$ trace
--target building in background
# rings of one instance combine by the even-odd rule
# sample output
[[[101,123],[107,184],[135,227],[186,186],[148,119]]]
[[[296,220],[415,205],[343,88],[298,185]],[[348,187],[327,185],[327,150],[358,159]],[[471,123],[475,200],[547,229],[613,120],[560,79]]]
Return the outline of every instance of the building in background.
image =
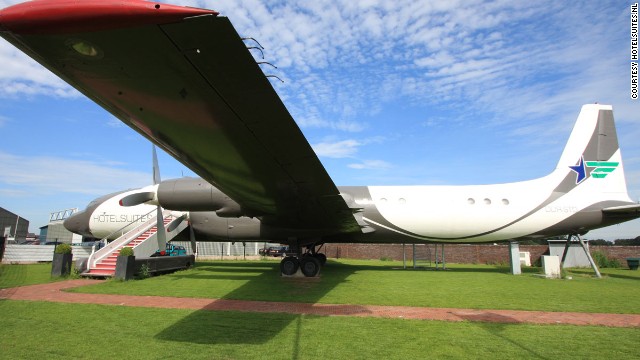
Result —
[[[7,243],[20,243],[26,241],[27,235],[28,235],[29,221],[1,207],[0,208],[0,236],[8,238]]]
[[[40,228],[40,243],[64,243],[73,244],[82,242],[82,236],[68,231],[63,225],[63,221],[79,210],[76,207],[71,209],[67,209],[50,213],[50,219],[48,225],[44,226]]]

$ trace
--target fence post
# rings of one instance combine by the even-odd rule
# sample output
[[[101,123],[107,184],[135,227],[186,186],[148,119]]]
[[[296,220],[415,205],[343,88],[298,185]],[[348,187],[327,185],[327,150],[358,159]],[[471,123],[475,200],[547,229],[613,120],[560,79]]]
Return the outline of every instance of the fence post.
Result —
[[[4,254],[5,250],[5,246],[7,237],[6,236],[2,236],[1,238],[0,236],[0,262],[2,261]]]

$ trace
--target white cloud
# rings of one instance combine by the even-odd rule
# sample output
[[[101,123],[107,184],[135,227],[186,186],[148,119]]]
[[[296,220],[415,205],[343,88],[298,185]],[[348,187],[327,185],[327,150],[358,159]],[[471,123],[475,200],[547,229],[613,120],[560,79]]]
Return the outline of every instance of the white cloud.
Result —
[[[358,150],[358,147],[362,145],[362,143],[356,140],[351,139],[335,142],[323,142],[312,145],[313,149],[319,157],[338,158],[343,158],[350,157],[356,154]]]
[[[76,97],[80,96],[79,92],[72,88],[52,73],[40,65],[3,39],[0,39],[0,77],[0,96],[6,97],[26,95],[46,95],[60,97]]]
[[[20,156],[0,151],[0,181],[1,191],[6,194],[23,194],[26,188],[31,195],[50,194],[61,192],[81,194],[102,195],[111,192],[134,187],[141,187],[147,185],[150,181],[150,175],[142,172],[125,170],[117,167],[117,163],[103,164],[86,160],[78,160],[46,156]]]
[[[575,7],[542,0],[524,3],[471,1],[375,1],[310,1],[265,2],[254,0],[188,1],[177,0],[166,2],[216,9],[229,18],[242,36],[254,36],[264,45],[267,59],[280,67],[274,72],[287,82],[276,87],[301,127],[354,132],[368,127],[367,116],[379,112],[385,103],[397,101],[423,105],[464,102],[468,112],[479,109],[500,113],[529,111],[533,108],[519,106],[522,101],[503,94],[517,92],[519,99],[547,98],[558,95],[548,93],[558,88],[553,80],[546,80],[544,86],[536,87],[534,83],[537,76],[555,76],[547,70],[567,69],[583,76],[593,64],[600,64],[603,57],[591,55],[605,53],[611,31],[601,31],[606,24],[597,4],[580,4],[581,14],[589,14],[590,26],[584,28],[584,17],[574,12]],[[76,92],[3,41],[0,45],[0,95],[45,94],[60,96],[78,96]],[[585,92],[563,86],[565,90],[577,95]],[[20,1],[2,1],[0,4],[9,5]],[[579,58],[580,67],[574,66]]]
[[[106,125],[109,127],[114,128],[122,128],[126,127],[124,123],[120,120],[117,118],[113,116],[111,116],[107,121]]]
[[[382,170],[391,168],[392,166],[391,164],[385,161],[379,160],[364,160],[364,161],[357,163],[353,163],[348,165],[349,168],[361,170],[365,169],[368,170]]]

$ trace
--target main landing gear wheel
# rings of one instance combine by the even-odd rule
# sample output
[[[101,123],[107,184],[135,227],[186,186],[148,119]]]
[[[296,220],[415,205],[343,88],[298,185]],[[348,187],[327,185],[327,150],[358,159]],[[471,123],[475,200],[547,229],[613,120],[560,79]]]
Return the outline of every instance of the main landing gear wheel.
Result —
[[[300,265],[302,273],[307,277],[314,277],[318,274],[320,270],[321,264],[320,260],[313,256],[306,256],[302,258]]]
[[[324,266],[326,264],[327,258],[325,254],[323,253],[315,253],[317,254],[313,254],[313,258],[314,257],[320,262],[321,266]]]
[[[285,275],[294,275],[297,271],[300,265],[300,264],[297,258],[292,256],[288,256],[283,259],[280,264],[281,273]]]

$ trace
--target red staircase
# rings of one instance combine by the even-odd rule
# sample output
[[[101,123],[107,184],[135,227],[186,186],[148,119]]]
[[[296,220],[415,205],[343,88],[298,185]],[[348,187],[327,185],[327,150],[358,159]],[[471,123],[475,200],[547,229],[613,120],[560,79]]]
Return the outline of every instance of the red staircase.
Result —
[[[93,277],[112,277],[115,273],[117,258],[120,252],[123,247],[130,247],[134,248],[139,244],[146,240],[157,232],[157,226],[154,226],[131,241],[114,250],[113,252],[101,260],[93,267],[92,267],[81,275]],[[172,220],[169,216],[163,219],[165,227]]]

